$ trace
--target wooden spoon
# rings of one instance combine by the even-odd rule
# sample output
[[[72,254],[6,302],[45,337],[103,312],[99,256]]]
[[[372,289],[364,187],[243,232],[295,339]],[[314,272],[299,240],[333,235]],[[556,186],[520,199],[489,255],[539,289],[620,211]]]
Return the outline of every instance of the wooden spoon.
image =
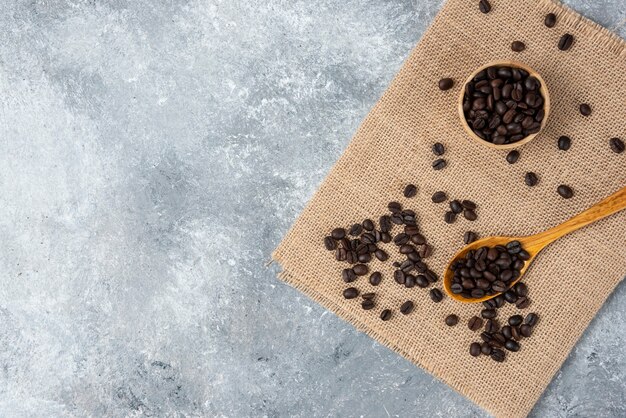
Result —
[[[522,237],[512,237],[500,236],[483,238],[468,245],[458,252],[448,265],[444,275],[444,290],[452,299],[466,303],[478,303],[493,298],[501,293],[497,293],[480,298],[467,298],[459,294],[452,293],[451,289],[453,273],[450,267],[456,260],[465,256],[468,251],[477,249],[484,246],[491,247],[498,245],[505,245],[511,241],[517,240],[530,255],[530,259],[526,261],[519,277],[509,285],[511,286],[520,280],[541,250],[554,241],[567,234],[626,208],[626,186],[612,195],[563,223],[538,234]]]

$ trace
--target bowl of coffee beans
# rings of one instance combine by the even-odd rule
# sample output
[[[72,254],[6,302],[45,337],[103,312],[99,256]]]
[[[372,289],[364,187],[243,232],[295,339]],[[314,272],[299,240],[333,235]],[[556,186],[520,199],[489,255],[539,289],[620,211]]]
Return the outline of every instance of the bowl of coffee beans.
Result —
[[[548,118],[550,107],[550,99],[545,81],[535,70],[522,63],[510,61],[492,62],[477,69],[468,77],[460,94],[458,109],[463,128],[471,138],[494,149],[509,149],[518,147],[531,141],[544,127]]]

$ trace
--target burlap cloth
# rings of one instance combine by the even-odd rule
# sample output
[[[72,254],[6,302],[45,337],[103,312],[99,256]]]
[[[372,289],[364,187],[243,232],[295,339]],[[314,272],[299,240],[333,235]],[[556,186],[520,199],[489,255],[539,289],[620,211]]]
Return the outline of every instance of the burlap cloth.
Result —
[[[397,200],[417,212],[419,226],[435,250],[427,264],[441,276],[448,260],[463,245],[462,236],[467,229],[483,235],[530,235],[560,223],[626,185],[626,154],[614,154],[607,143],[614,136],[626,139],[626,42],[567,8],[547,0],[491,0],[492,10],[487,16],[478,11],[477,1],[448,0],[385,93],[361,125],[351,143],[272,256],[284,269],[278,276],[353,325],[436,376],[497,417],[519,417],[527,415],[599,308],[626,273],[626,210],[565,237],[543,250],[524,279],[530,288],[531,307],[522,312],[539,312],[541,319],[532,337],[521,342],[522,350],[508,354],[505,363],[497,363],[487,357],[470,358],[468,344],[480,338],[467,328],[467,320],[481,310],[480,305],[462,305],[447,298],[437,305],[430,300],[426,289],[407,289],[393,282],[391,261],[403,259],[392,244],[381,244],[393,256],[385,263],[371,261],[369,269],[383,272],[383,283],[374,289],[363,276],[354,283],[362,292],[375,291],[379,295],[376,309],[364,312],[357,301],[342,298],[341,268],[346,267],[323,248],[323,238],[335,226],[347,227],[368,217],[377,221],[389,201]],[[464,133],[455,110],[461,82],[475,68],[491,60],[513,59],[529,64],[544,77],[551,93],[552,111],[545,131],[521,149],[521,159],[513,166],[505,162],[506,152],[492,150],[471,141]],[[434,205],[429,198],[437,190],[445,190],[450,197],[474,200],[478,205],[478,220],[472,223],[461,217],[451,226],[442,221],[448,203]],[[448,166],[443,171],[433,171],[431,146],[436,140],[445,144]],[[574,35],[576,41],[567,53],[557,49],[558,38],[566,32]],[[564,200],[555,193],[558,184],[569,184],[575,191],[574,199]],[[556,141],[561,134],[571,136],[573,145],[568,152],[557,150]],[[441,77],[453,77],[457,82],[452,90],[440,92],[436,84]],[[420,190],[416,198],[406,199],[401,194],[407,183],[415,183]],[[532,170],[539,176],[539,184],[531,189],[524,184],[524,173]],[[409,316],[399,314],[399,305],[409,298],[417,304]],[[462,320],[454,329],[443,324],[447,314],[456,312]],[[557,14],[557,25],[550,29],[542,23],[548,11]],[[585,118],[579,114],[578,105],[584,102],[591,104],[594,114]],[[386,323],[378,319],[381,309],[394,308],[394,317]],[[510,43],[519,39],[527,45],[523,53],[512,53]],[[517,310],[509,305],[498,312],[501,321]]]

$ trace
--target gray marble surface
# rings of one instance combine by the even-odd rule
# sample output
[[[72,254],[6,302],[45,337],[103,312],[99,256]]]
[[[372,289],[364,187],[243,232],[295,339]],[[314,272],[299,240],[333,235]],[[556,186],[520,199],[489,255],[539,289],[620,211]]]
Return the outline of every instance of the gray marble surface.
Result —
[[[271,416],[400,416],[449,417],[486,416],[483,411],[439,381],[377,343],[275,278],[276,270],[262,265],[345,147],[349,139],[440,8],[441,1],[371,0],[280,1],[276,0],[54,0],[10,0],[0,3],[0,416]],[[612,295],[535,408],[532,417],[626,416],[625,285]],[[569,5],[624,37],[626,12],[624,0],[569,0]]]

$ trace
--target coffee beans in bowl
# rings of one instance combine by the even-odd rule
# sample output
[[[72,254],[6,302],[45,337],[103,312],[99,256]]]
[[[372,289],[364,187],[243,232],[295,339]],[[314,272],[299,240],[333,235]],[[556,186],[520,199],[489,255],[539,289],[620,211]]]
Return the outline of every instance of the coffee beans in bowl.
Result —
[[[479,142],[493,148],[506,149],[517,147],[526,143],[533,139],[546,123],[550,107],[548,91],[544,81],[538,73],[524,64],[508,61],[502,61],[489,64],[478,69],[467,79],[459,99],[459,113],[463,127],[470,137]]]

